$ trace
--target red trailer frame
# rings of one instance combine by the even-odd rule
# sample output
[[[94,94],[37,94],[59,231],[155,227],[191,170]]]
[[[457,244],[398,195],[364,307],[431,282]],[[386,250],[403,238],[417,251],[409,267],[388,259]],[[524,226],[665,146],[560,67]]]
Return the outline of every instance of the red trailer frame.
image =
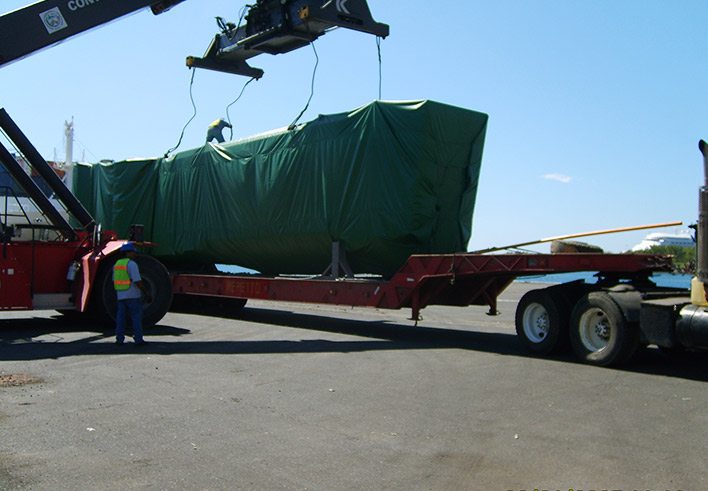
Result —
[[[319,277],[308,278],[296,277],[265,277],[254,275],[213,275],[173,274],[173,289],[175,294],[201,295],[205,296],[359,306],[389,309],[412,308],[412,319],[418,319],[420,310],[429,305],[451,305],[455,306],[488,305],[492,314],[497,313],[497,296],[518,277],[570,272],[593,271],[619,279],[645,280],[655,271],[671,271],[672,263],[670,256],[646,254],[608,254],[586,253],[558,254],[510,254],[490,255],[461,253],[444,255],[412,255],[390,280],[359,278],[335,279]]]

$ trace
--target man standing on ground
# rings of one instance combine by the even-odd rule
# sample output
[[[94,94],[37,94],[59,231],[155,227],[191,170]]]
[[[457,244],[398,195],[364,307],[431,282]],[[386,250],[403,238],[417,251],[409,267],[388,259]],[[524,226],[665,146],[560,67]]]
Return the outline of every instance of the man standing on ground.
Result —
[[[135,261],[136,251],[134,244],[127,242],[120,247],[124,257],[116,262],[113,273],[113,281],[117,296],[116,334],[116,344],[124,344],[127,315],[130,315],[134,332],[134,340],[136,344],[141,345],[146,344],[143,338],[142,321],[143,312],[142,303],[142,293],[144,293],[147,302],[151,302],[151,297],[140,276],[138,265]]]

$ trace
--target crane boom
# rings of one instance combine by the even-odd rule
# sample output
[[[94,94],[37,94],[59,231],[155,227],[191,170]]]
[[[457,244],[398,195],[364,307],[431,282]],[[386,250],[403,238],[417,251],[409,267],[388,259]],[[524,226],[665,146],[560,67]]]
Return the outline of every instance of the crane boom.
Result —
[[[0,67],[23,58],[31,54],[59,43],[73,36],[100,26],[143,8],[150,7],[154,14],[162,13],[183,0],[44,0],[18,9],[0,16]]]

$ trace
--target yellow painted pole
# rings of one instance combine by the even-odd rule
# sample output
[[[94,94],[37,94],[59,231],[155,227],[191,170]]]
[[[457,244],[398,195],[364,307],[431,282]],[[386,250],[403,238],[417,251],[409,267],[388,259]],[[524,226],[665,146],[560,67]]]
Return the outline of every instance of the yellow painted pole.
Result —
[[[682,225],[681,221],[671,222],[656,224],[628,227],[589,232],[553,237],[517,244],[501,247],[497,247],[474,251],[471,253],[480,254],[521,247],[559,240],[564,240],[582,237],[630,231],[676,226]]]

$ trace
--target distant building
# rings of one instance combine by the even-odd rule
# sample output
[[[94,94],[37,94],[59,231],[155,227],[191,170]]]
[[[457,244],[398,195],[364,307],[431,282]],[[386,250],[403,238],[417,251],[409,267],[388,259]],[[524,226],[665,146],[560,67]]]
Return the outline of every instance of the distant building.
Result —
[[[695,242],[692,235],[688,232],[676,234],[656,233],[648,234],[642,241],[642,242],[632,247],[631,251],[636,252],[646,250],[654,246],[668,246],[691,247],[695,247]]]

